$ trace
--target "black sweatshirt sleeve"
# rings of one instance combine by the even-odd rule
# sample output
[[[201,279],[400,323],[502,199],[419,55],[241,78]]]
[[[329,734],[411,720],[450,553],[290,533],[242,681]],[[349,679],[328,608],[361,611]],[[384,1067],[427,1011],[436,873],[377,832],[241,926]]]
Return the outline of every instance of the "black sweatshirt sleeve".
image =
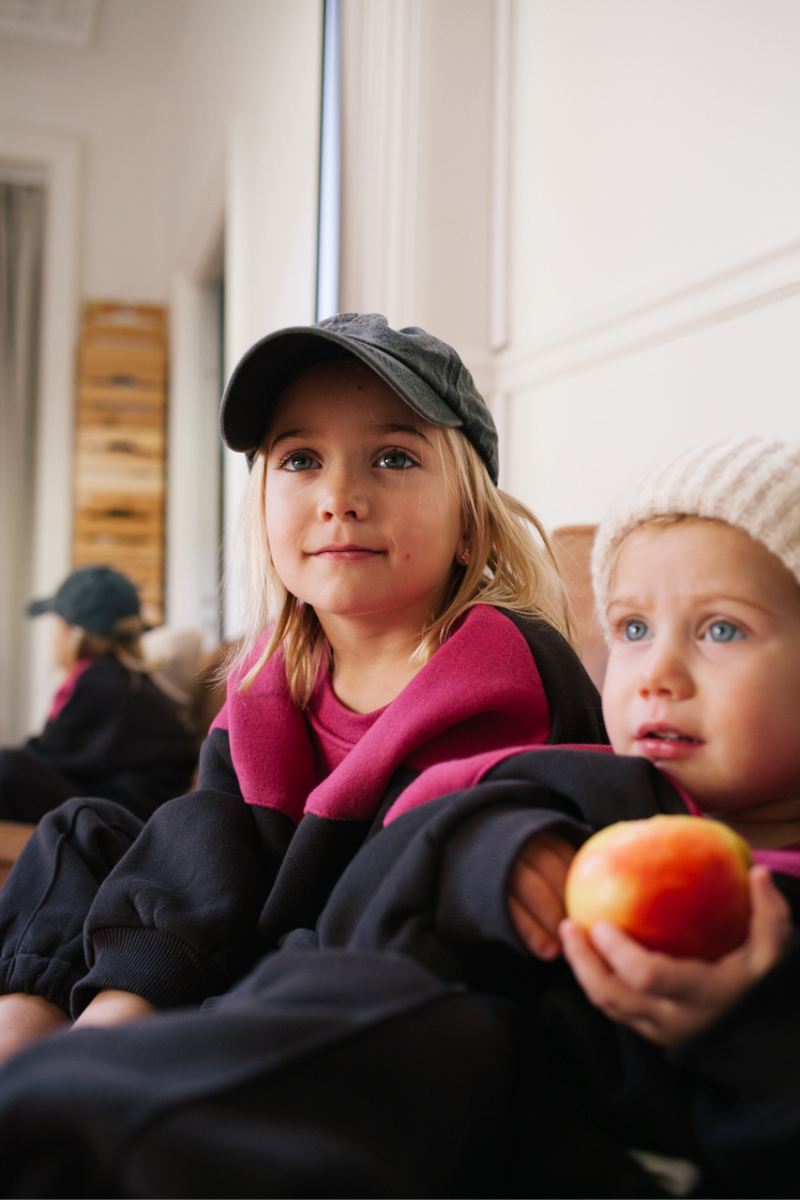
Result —
[[[513,930],[505,904],[505,882],[514,859],[529,837],[556,824],[579,843],[589,831],[551,806],[554,798],[540,790],[524,792],[518,784],[485,785],[434,801],[401,817],[362,849],[333,892],[318,927],[322,947],[340,946],[359,951],[389,950],[410,955],[446,979],[465,978],[469,953],[482,944],[503,944],[517,954],[525,953]]]
[[[624,817],[645,817],[660,812],[686,812],[676,792],[652,766],[641,759],[622,759],[594,752],[549,749],[520,754],[504,761],[478,786],[423,805],[398,818],[362,849],[333,892],[319,926],[322,946],[345,946],[359,950],[391,949],[414,957],[446,979],[463,979],[475,985],[489,986],[476,975],[484,949],[494,961],[498,950],[530,963],[531,957],[514,932],[506,904],[506,885],[513,863],[530,836],[553,828],[578,845],[595,829]]]
[[[130,672],[116,659],[97,659],[78,677],[74,692],[55,718],[48,721],[40,735],[27,741],[25,748],[29,753],[76,784],[76,791],[120,801],[145,819],[161,803],[189,787],[196,758],[190,734],[180,722],[174,702],[162,692],[148,676]]]
[[[166,803],[153,815],[128,853],[104,882],[90,911],[85,928],[87,959],[91,969],[73,991],[73,1011],[77,1015],[100,989],[113,988],[138,993],[159,1009],[198,1002],[226,990],[250,967],[258,954],[257,922],[294,828],[285,815],[269,810],[256,812],[243,801],[232,765],[227,732],[215,728],[203,744],[197,791]]]

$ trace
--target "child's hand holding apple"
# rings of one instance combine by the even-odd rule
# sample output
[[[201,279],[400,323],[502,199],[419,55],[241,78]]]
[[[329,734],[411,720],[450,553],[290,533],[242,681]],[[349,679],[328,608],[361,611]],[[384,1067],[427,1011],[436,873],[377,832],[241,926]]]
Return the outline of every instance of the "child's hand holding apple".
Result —
[[[714,961],[672,957],[661,952],[648,950],[613,924],[603,921],[593,926],[589,935],[575,920],[565,920],[559,928],[564,953],[588,998],[611,1019],[628,1027],[662,1047],[675,1046],[714,1021],[748,988],[776,964],[787,948],[793,931],[788,903],[774,885],[766,868],[757,866],[749,870],[748,879],[752,911],[747,939],[736,949]]]
[[[572,845],[554,833],[539,834],[526,844],[511,872],[508,894],[509,912],[519,937],[535,956],[550,961],[563,951],[587,997],[609,1017],[662,1046],[675,1045],[713,1021],[785,953],[792,931],[789,907],[764,867],[750,868],[750,851],[742,839],[721,823],[690,817],[658,817],[648,820],[618,823],[593,836],[577,854]]]

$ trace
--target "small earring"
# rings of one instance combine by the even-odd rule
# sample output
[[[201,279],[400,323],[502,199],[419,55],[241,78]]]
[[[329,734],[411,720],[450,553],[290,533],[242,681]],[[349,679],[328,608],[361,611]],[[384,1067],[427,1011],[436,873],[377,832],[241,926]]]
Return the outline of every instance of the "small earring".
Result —
[[[470,552],[468,546],[458,557],[458,561],[461,565],[466,567],[470,560]]]

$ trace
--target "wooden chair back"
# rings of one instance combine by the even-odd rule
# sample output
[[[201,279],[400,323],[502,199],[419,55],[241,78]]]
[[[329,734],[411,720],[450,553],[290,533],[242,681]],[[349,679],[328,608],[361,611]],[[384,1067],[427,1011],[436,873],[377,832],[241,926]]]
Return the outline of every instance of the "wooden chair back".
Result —
[[[597,687],[601,691],[607,662],[607,649],[600,626],[595,614],[590,564],[591,553],[597,526],[593,525],[575,525],[557,528],[551,535],[551,540],[568,592],[580,640],[581,658],[588,673]]]
[[[21,823],[8,821],[0,821],[0,886],[4,883],[13,865],[35,828],[34,824]]]

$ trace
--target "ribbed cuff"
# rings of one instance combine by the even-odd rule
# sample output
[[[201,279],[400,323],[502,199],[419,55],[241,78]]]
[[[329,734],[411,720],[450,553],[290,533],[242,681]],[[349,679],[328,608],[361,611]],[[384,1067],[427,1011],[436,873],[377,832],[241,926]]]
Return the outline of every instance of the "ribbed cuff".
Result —
[[[506,893],[509,876],[518,856],[529,839],[537,834],[548,831],[557,832],[577,845],[586,838],[588,828],[556,811],[511,809],[507,812],[487,810],[481,812],[464,826],[452,840],[445,859],[441,889],[441,919],[446,930],[459,941],[488,940],[504,943],[516,950],[528,952],[517,935],[510,917]]]
[[[76,1019],[100,990],[113,989],[131,992],[142,997],[158,1009],[163,1009],[201,1003],[206,997],[227,990],[231,982],[217,965],[204,958],[186,942],[172,934],[148,928],[111,927],[93,932],[94,965],[72,990],[71,1008]]]

